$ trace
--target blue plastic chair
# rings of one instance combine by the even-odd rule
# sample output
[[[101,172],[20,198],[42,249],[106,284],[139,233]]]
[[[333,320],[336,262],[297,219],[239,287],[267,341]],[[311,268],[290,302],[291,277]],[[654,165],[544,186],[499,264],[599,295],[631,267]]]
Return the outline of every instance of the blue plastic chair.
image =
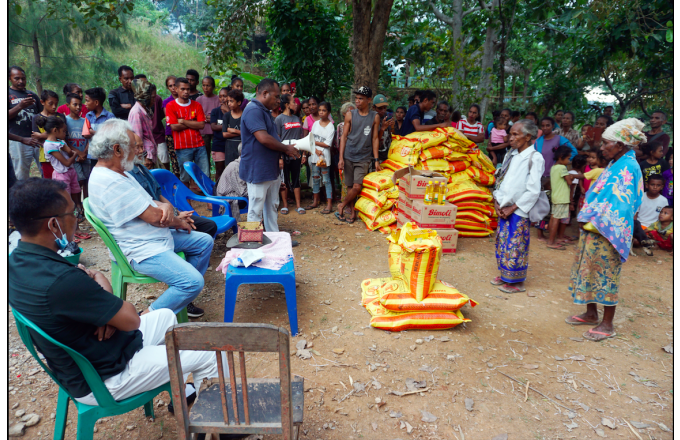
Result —
[[[181,211],[196,211],[190,204],[188,200],[193,200],[205,203],[209,203],[213,205],[213,217],[203,217],[213,220],[217,226],[217,234],[223,233],[231,228],[234,233],[237,233],[236,221],[231,215],[231,209],[228,202],[214,197],[209,197],[197,195],[186,187],[172,172],[162,169],[152,169],[150,171],[159,184],[161,188],[162,195],[171,202],[172,205]],[[225,215],[215,215],[215,207],[225,206]]]
[[[184,165],[185,170],[197,184],[205,196],[217,198],[223,200],[233,200],[244,201],[246,204],[245,208],[240,209],[240,214],[247,214],[248,210],[248,199],[243,197],[238,197],[218,196],[214,195],[215,183],[193,162],[184,162],[183,167]],[[213,216],[219,215],[219,207],[214,205],[213,206]]]
[[[59,387],[58,399],[53,439],[58,440],[64,440],[67,421],[69,400],[72,400],[76,407],[78,415],[76,440],[92,440],[96,421],[101,418],[119,415],[129,412],[144,405],[145,416],[154,418],[153,403],[154,397],[166,390],[172,398],[171,384],[169,382],[154,389],[119,401],[114,400],[98,373],[87,359],[75,350],[54,340],[36,325],[17,311],[12,309],[18,332],[27,349],[45,371]],[[100,406],[92,406],[78,402],[57,379],[50,368],[43,361],[39,356],[34,345],[34,334],[39,335],[48,343],[63,349],[76,363]]]
[[[291,335],[296,336],[298,331],[296,292],[295,269],[292,259],[277,271],[260,268],[253,266],[247,268],[243,267],[236,267],[229,265],[227,270],[225,282],[225,299],[224,322],[233,322],[238,288],[241,284],[261,284],[276,283],[280,284],[284,287],[291,331]]]

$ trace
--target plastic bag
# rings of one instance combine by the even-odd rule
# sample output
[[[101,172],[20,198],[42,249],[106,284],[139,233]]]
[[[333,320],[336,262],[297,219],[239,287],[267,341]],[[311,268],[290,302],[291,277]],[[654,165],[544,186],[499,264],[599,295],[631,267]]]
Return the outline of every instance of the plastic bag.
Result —
[[[361,197],[355,202],[355,210],[356,210],[364,214],[372,223],[379,216],[382,211],[382,207],[373,201],[367,198]]]
[[[391,180],[393,172],[389,170],[382,170],[367,174],[364,178],[362,182],[363,186],[377,191],[381,191],[386,190],[394,186],[392,179]]]
[[[432,312],[397,312],[385,309],[377,298],[364,305],[372,316],[370,323],[371,326],[379,329],[391,331],[398,331],[415,329],[430,330],[440,330],[452,328],[462,323],[472,321],[464,317],[460,310],[449,312],[438,311]]]
[[[394,279],[381,285],[377,291],[381,305],[389,310],[401,312],[412,311],[452,311],[460,309],[469,302],[473,308],[478,304],[449,284],[441,281],[437,281],[428,295],[423,301],[416,301],[411,295],[407,285],[400,279]]]
[[[421,150],[421,145],[416,141],[403,138],[396,141],[394,139],[388,151],[388,159],[405,165],[406,166],[415,166],[419,161],[419,157]]]
[[[417,301],[422,301],[429,293],[436,281],[442,252],[442,241],[435,230],[418,228],[415,223],[409,222],[402,227],[398,243],[402,249],[401,258],[401,272],[405,281],[408,285],[411,293]]]
[[[382,227],[387,226],[391,224],[396,223],[396,217],[391,210],[387,210],[382,212],[377,216],[375,220],[370,220],[367,216],[360,212],[359,213],[359,217],[365,224],[368,230],[373,231]]]
[[[361,191],[359,195],[361,197],[367,198],[377,204],[381,208],[384,206],[387,200],[387,196],[383,193],[376,190],[364,186]]]
[[[369,279],[363,280],[361,284],[362,294],[362,305],[366,306],[365,305],[370,302],[374,300],[379,298],[377,291],[380,286],[387,282],[391,280],[391,278],[376,278],[374,279]]]

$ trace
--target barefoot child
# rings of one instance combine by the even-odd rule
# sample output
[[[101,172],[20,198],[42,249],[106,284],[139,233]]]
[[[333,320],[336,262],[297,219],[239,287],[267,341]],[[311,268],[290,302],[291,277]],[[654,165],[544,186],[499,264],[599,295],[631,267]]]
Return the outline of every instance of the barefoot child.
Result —
[[[81,117],[82,99],[79,94],[67,94],[67,106],[70,112],[66,117],[68,145],[74,153],[78,156],[74,165],[78,178],[78,182],[83,191],[85,199],[88,197],[87,183],[91,172],[90,161],[87,157],[88,151],[88,140],[83,137],[82,133],[85,122],[85,118]]]
[[[662,250],[673,251],[673,208],[669,206],[665,206],[659,214],[658,220],[649,226],[645,232],[649,239],[642,241],[645,253],[649,256],[653,256],[652,248],[657,244]]]
[[[549,226],[549,238],[547,247],[551,249],[561,250],[565,249],[563,245],[564,238],[563,236],[566,225],[559,220],[561,220],[569,217],[570,195],[570,186],[575,176],[570,174],[566,167],[570,162],[570,156],[572,152],[568,146],[563,146],[558,148],[554,155],[555,163],[551,169],[550,173],[551,191],[551,200],[552,204],[551,215]]]
[[[81,222],[83,217],[83,209],[81,199],[81,189],[79,185],[77,173],[73,165],[75,161],[79,156],[65,143],[67,127],[63,120],[55,116],[49,116],[45,124],[45,130],[47,134],[47,138],[44,144],[45,156],[50,162],[54,170],[52,178],[67,184],[66,192],[70,193],[78,211],[78,222]]]
[[[318,114],[320,118],[314,124],[311,131],[314,136],[316,148],[314,153],[310,157],[310,161],[312,169],[313,195],[313,203],[305,209],[316,208],[320,203],[320,185],[322,178],[326,191],[327,204],[325,209],[320,213],[329,215],[332,211],[332,195],[333,189],[330,180],[330,149],[334,139],[335,131],[334,124],[329,118],[331,111],[331,107],[330,103],[324,101],[319,106]]]

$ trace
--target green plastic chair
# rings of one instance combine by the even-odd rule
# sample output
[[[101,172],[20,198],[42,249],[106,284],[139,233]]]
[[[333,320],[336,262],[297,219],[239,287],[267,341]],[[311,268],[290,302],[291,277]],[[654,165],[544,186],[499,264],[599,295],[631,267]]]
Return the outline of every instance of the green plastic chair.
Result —
[[[113,294],[125,301],[128,284],[137,284],[158,283],[159,281],[152,277],[139,273],[132,268],[115,240],[106,227],[91,211],[88,198],[83,201],[83,204],[86,218],[95,229],[114,256],[115,261],[111,261],[111,282],[113,290]],[[189,322],[186,307],[176,315],[179,323]],[[178,255],[185,260],[184,252],[179,252]]]
[[[67,421],[69,400],[73,401],[78,411],[77,430],[76,440],[92,440],[96,421],[101,418],[124,414],[144,405],[145,416],[154,418],[153,398],[165,390],[172,396],[171,386],[170,382],[151,390],[120,401],[114,400],[101,378],[90,362],[81,354],[51,338],[37,326],[14,309],[12,310],[20,337],[31,354],[45,371],[59,387],[54,433],[53,438],[57,440],[64,440]],[[62,385],[57,379],[50,368],[39,357],[29,329],[42,337],[48,342],[66,351],[77,364],[97,401],[100,406],[92,406],[78,402]]]

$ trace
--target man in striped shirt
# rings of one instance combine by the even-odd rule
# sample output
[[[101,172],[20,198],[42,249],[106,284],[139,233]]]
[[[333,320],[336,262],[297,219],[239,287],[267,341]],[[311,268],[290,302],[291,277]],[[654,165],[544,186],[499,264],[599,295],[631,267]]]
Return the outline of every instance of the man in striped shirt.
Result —
[[[190,177],[183,167],[184,162],[195,162],[204,174],[210,177],[210,165],[203,139],[200,132],[205,127],[205,115],[202,106],[197,102],[190,99],[190,84],[187,78],[177,78],[175,82],[178,93],[178,97],[174,101],[170,101],[166,107],[166,122],[170,127],[172,131],[174,147],[180,169],[180,178],[187,186],[190,181]]]

